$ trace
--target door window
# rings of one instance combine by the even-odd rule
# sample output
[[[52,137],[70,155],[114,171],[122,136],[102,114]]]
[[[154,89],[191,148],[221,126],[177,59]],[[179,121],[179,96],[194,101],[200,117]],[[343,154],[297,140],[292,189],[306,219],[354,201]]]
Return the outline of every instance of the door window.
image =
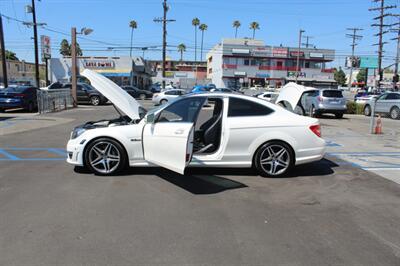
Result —
[[[386,99],[389,100],[396,100],[400,99],[400,94],[393,93],[389,93],[391,94],[388,94]]]
[[[194,122],[196,119],[199,111],[205,100],[205,97],[199,97],[195,98],[189,98],[178,101],[163,109],[158,117],[156,122]]]

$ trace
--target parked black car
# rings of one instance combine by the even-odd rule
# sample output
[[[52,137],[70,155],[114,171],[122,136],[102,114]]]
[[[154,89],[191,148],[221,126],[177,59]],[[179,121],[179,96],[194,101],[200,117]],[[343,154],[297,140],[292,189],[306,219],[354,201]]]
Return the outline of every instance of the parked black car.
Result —
[[[152,92],[145,90],[141,90],[133,86],[122,86],[123,89],[134,98],[140,99],[142,100],[150,98],[152,98],[153,94]]]
[[[95,106],[99,105],[104,104],[108,101],[106,97],[105,97],[92,86],[88,84],[84,83],[78,83],[77,86],[77,99],[78,103],[89,103]],[[54,89],[64,89],[68,88],[71,89],[72,87],[71,83],[65,83],[61,85],[63,86],[56,86],[52,87],[53,83],[49,88],[49,90]]]
[[[7,109],[22,108],[30,112],[31,112],[37,109],[37,88],[32,86],[19,86],[15,87],[11,87],[5,88],[0,90],[0,112]]]

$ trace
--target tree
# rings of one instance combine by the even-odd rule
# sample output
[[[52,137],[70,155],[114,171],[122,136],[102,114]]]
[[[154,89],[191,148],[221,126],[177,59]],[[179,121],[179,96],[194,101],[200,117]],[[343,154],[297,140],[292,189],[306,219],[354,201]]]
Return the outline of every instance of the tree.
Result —
[[[60,46],[60,50],[59,50],[61,55],[66,56],[71,56],[72,54],[72,48],[68,41],[65,39],[64,38],[61,42]],[[82,56],[83,54],[83,53],[80,47],[79,43],[76,43],[76,55],[78,56]]]
[[[69,42],[65,39],[64,38],[61,42],[60,47],[60,54],[64,56],[70,56],[71,54]]]
[[[203,59],[203,48],[204,34],[204,30],[205,32],[208,28],[209,27],[205,24],[201,24],[199,27],[200,31],[202,32],[201,43],[201,62]]]
[[[235,38],[237,38],[237,35],[238,29],[241,25],[240,21],[239,20],[235,20],[233,23],[233,27],[235,28]]]
[[[194,26],[195,30],[195,61],[197,61],[197,27],[199,26],[200,22],[201,21],[197,18],[194,18],[192,21],[192,26]]]
[[[340,86],[344,86],[346,83],[346,75],[342,69],[342,68],[339,67],[339,70],[335,69],[334,73],[334,77],[335,81],[337,81]]]
[[[133,32],[136,28],[137,30],[137,22],[135,20],[131,20],[133,21],[130,21],[129,26],[131,29],[130,47],[130,57],[132,57],[132,53],[133,37]]]
[[[18,56],[17,58],[16,53],[8,50],[5,50],[5,56],[6,60],[19,61]],[[2,53],[1,49],[0,51],[0,55]]]
[[[250,25],[250,29],[254,30],[253,31],[253,40],[255,37],[255,31],[260,29],[260,26],[258,22],[252,22]]]
[[[364,82],[365,84],[366,80],[366,70],[364,69],[360,69],[360,70],[357,75],[356,77],[357,81],[357,82],[361,83],[359,82]]]
[[[179,44],[177,48],[178,48],[178,52],[180,52],[180,61],[183,61],[183,54],[186,50],[186,48],[185,44],[181,43],[182,44]]]

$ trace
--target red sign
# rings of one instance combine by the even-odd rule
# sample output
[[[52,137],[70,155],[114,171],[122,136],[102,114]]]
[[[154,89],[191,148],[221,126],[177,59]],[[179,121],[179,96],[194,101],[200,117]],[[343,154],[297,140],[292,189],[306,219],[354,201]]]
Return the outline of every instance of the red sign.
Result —
[[[272,51],[273,56],[276,57],[287,57],[288,55],[288,49],[286,48],[273,48]]]

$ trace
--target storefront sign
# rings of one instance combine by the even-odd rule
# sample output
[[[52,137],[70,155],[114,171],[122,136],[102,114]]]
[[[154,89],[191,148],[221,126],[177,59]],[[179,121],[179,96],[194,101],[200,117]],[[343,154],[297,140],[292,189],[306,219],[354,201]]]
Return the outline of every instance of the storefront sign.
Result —
[[[239,76],[243,77],[246,76],[246,72],[234,72],[234,76]]]
[[[181,78],[186,77],[188,76],[188,73],[185,73],[175,72],[175,77],[183,77]]]
[[[270,56],[270,53],[268,49],[266,48],[256,48],[252,50],[252,55],[255,56],[264,56],[262,57]]]
[[[41,51],[42,61],[44,61],[51,58],[51,53],[50,38],[49,36],[41,35]]]
[[[324,58],[324,55],[321,53],[314,53],[310,52],[309,56],[311,57],[309,58]]]
[[[287,57],[288,55],[288,49],[286,48],[273,48],[272,51],[273,56],[276,57]]]
[[[248,49],[232,49],[232,53],[235,54],[250,54],[250,50]]]
[[[170,71],[166,71],[165,73],[165,77],[169,78],[173,78],[174,76],[174,72]]]
[[[302,51],[291,51],[290,54],[291,57],[299,57],[297,56],[301,57],[304,57],[304,52]]]
[[[269,74],[263,73],[256,73],[255,77],[258,78],[268,78],[271,76]]]
[[[288,77],[296,77],[297,72],[295,71],[289,71],[288,73]],[[304,77],[306,77],[306,73],[304,72],[298,72],[298,77],[306,78]]]
[[[115,68],[115,62],[112,60],[92,60],[88,59],[90,60],[84,60],[84,66],[85,68],[94,69],[111,69]]]

